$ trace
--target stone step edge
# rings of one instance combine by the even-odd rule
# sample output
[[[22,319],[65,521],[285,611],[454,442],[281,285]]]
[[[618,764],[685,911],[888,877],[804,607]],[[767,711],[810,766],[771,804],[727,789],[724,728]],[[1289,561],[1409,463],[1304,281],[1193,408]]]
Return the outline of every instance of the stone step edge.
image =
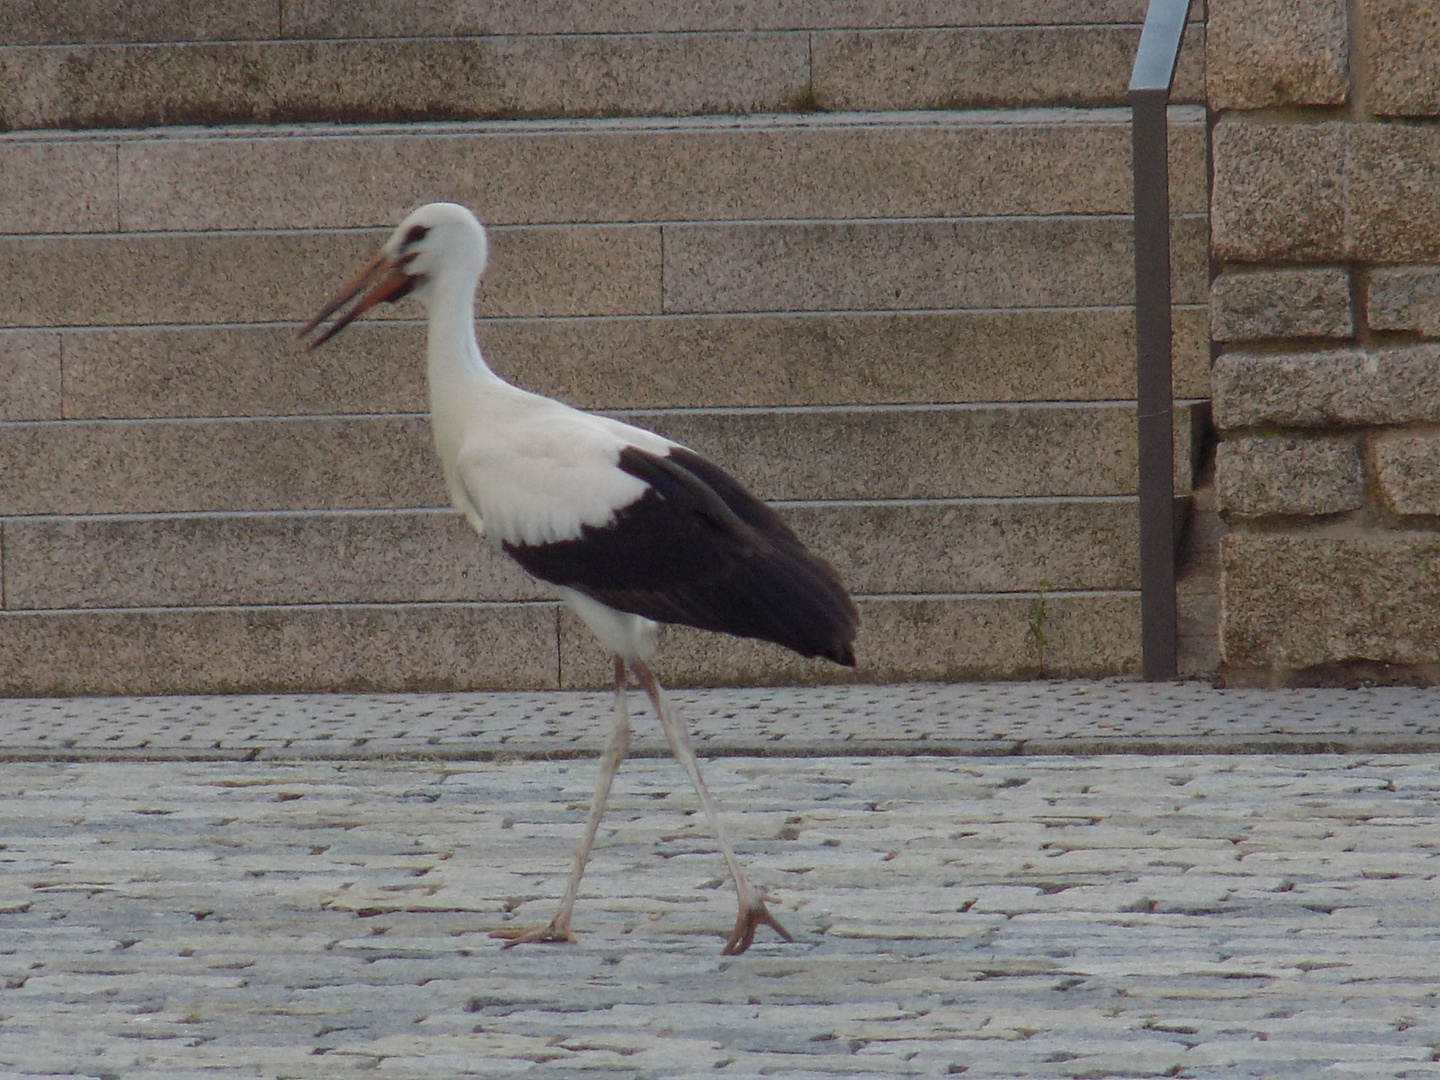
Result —
[[[846,217],[794,217],[666,218],[614,221],[552,221],[484,225],[487,233],[556,233],[573,232],[597,234],[678,229],[718,232],[737,228],[792,229],[798,227],[903,227],[956,225],[973,223],[1058,222],[1130,222],[1133,214],[1117,212],[1090,213],[1065,211],[1052,213],[978,214]],[[0,240],[54,245],[142,239],[208,239],[373,236],[377,245],[393,232],[393,224],[282,227],[276,228],[107,229],[88,232],[36,233],[0,233]],[[992,304],[982,308],[859,308],[781,309],[775,313],[817,314],[992,310],[1037,310]],[[722,311],[600,312],[603,316],[706,314],[770,314],[768,309],[742,308]],[[1209,223],[1207,210],[1171,212],[1172,225],[1183,222]],[[1048,304],[1037,305],[1038,309],[1084,307],[1129,307],[1125,304]],[[154,323],[121,323],[117,327],[169,325]],[[20,325],[0,325],[0,329],[26,329]],[[1175,306],[1201,306],[1191,300]],[[83,329],[90,324],[66,324]]]
[[[830,318],[953,316],[1114,313],[1133,310],[1133,304],[1054,304],[1053,305],[882,309],[867,308],[777,311],[695,311],[577,315],[476,315],[475,326],[530,324],[658,323],[671,322],[788,320],[801,321]],[[169,322],[96,325],[78,324],[31,326],[0,326],[0,336],[25,334],[79,334],[146,333],[171,331],[297,330],[306,324],[299,318],[249,321]],[[385,318],[383,325],[390,327],[428,327],[426,316]],[[0,234],[0,238],[29,237],[87,237],[97,235],[88,233],[42,234]],[[1171,311],[1209,312],[1210,304],[1174,302]],[[874,219],[849,219],[863,222]],[[102,234],[112,236],[137,234]]]
[[[584,410],[644,427],[647,420],[675,416],[718,416],[860,414],[898,414],[905,413],[1015,410],[1134,409],[1135,399],[1118,399],[972,402],[735,406]],[[405,420],[428,419],[430,414],[426,412],[349,413],[218,416],[77,418],[0,421],[0,429],[12,427],[125,425],[129,426],[231,424],[349,420]],[[1211,398],[1175,398],[1173,405],[1176,412],[1209,405]]]
[[[504,610],[527,609],[565,611],[564,603],[557,599],[526,599],[522,600],[367,602],[327,602],[284,604],[187,605],[77,608],[0,609],[0,619],[122,615],[289,613],[338,611],[369,612],[436,610]],[[980,592],[855,593],[857,601],[898,601],[955,602],[997,600],[1058,600],[1104,598],[1139,598],[1139,589],[1093,589],[1059,589]]]
[[[698,753],[705,757],[1015,756],[1019,755],[1433,753],[1440,748],[1440,689],[1407,687],[1282,690],[1222,690],[1196,681],[1159,683],[1112,677],[1104,680],[1041,680],[1029,683],[863,684],[674,691],[673,698],[691,724]],[[0,700],[0,724],[16,735],[0,751],[0,761],[411,760],[504,761],[595,758],[612,714],[608,690],[516,692],[244,695]],[[640,695],[630,690],[636,757],[663,758],[669,754]]]
[[[181,608],[0,614],[0,697],[189,694],[583,689],[608,687],[612,677],[609,659],[582,623],[562,606],[553,603],[465,604],[442,603],[275,608]],[[657,664],[671,686],[738,686],[1030,677],[1081,678],[1133,673],[1139,669],[1139,597],[1135,592],[859,597],[861,668],[849,669],[801,658],[777,646],[679,627],[668,628]]]
[[[457,29],[440,33],[438,27],[420,32],[385,32],[377,27],[366,33],[304,31],[287,18],[277,34],[263,32],[246,36],[128,38],[70,41],[0,41],[0,47],[12,49],[69,49],[85,47],[127,47],[366,43],[433,41],[479,41],[500,39],[749,36],[757,37],[805,34],[900,34],[933,31],[970,31],[996,33],[1021,30],[1139,30],[1144,20],[1138,17],[1076,18],[1053,21],[988,21],[978,18],[948,20],[934,18],[910,21],[808,21],[782,18],[726,25],[717,21],[686,25],[646,23],[636,26],[602,28],[594,25],[581,29]],[[1206,20],[1196,11],[1187,15],[1187,29],[1203,29]]]
[[[58,523],[63,522],[130,522],[258,519],[441,515],[459,516],[459,511],[448,505],[423,507],[363,508],[316,508],[285,510],[223,510],[98,513],[11,515],[0,516],[0,530],[8,522]],[[850,499],[766,499],[767,505],[780,509],[835,508],[867,509],[892,507],[1050,505],[1095,504],[1132,504],[1138,501],[1137,495],[1045,495],[870,498]]]
[[[1042,107],[997,109],[850,111],[799,113],[714,114],[687,116],[572,117],[343,124],[330,122],[157,127],[134,129],[25,129],[0,133],[0,149],[16,143],[84,142],[108,143],[331,138],[382,138],[485,135],[509,136],[602,133],[693,133],[697,132],[843,130],[859,128],[961,128],[982,126],[1051,126],[1130,125],[1130,109],[1123,107]],[[1171,125],[1198,125],[1207,122],[1204,106],[1179,104],[1168,106]]]
[[[694,750],[700,758],[780,758],[971,757],[1226,756],[1299,756],[1365,754],[1412,755],[1440,753],[1440,736],[1359,735],[1337,732],[1317,735],[1114,737],[1008,741],[966,740],[929,740],[902,744],[795,740],[782,745],[769,739],[735,743],[694,739]],[[515,763],[534,761],[570,761],[598,759],[602,748],[567,749],[545,744],[508,744],[503,749],[473,748],[444,743],[414,747],[338,748],[321,743],[258,750],[167,747],[126,750],[41,748],[0,746],[0,764],[49,763],[248,762],[283,764],[310,761],[458,762]],[[672,755],[663,740],[634,736],[627,759],[669,759]]]

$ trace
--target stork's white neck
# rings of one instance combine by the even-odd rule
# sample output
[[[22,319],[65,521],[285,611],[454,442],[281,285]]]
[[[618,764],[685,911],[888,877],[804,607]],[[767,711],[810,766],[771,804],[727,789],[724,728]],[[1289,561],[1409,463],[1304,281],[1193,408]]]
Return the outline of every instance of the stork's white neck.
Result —
[[[427,362],[432,408],[441,395],[474,385],[476,381],[499,381],[484,360],[475,337],[474,320],[474,282],[441,280],[431,283],[432,295],[428,297]]]
[[[478,424],[487,428],[510,387],[488,367],[479,349],[474,328],[474,278],[458,283],[433,281],[425,300],[428,309],[427,348],[428,384],[432,434],[453,505],[460,509],[478,531],[484,533],[484,523],[465,486],[459,464],[464,446]]]

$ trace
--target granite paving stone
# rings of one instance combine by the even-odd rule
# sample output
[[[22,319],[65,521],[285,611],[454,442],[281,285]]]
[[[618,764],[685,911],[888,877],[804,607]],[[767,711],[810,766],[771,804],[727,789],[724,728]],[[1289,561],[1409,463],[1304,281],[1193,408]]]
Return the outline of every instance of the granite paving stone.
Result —
[[[1268,691],[1111,681],[822,688],[678,693],[740,854],[797,942],[765,936],[742,958],[719,956],[734,897],[693,796],[636,702],[637,758],[622,767],[576,911],[576,946],[501,949],[491,929],[549,917],[586,811],[609,695],[581,693],[0,701],[6,760],[0,767],[0,1063],[6,1074],[137,1077],[392,1076],[729,1077],[1429,1076],[1434,1073],[1436,807],[1440,789],[1440,691],[1412,688]],[[165,748],[201,731],[216,741],[211,760],[166,760]],[[934,737],[958,732],[996,742],[988,757]],[[220,760],[229,739],[259,735],[252,760]],[[566,730],[580,735],[582,761],[552,754]],[[1196,740],[1228,730],[1222,753],[1194,753]],[[1330,738],[1345,753],[1307,754]],[[1098,731],[1120,752],[1095,754]],[[511,735],[506,754],[478,752]],[[847,726],[871,741],[836,739]],[[69,739],[71,759],[46,747]],[[1244,754],[1264,738],[1275,753]]]

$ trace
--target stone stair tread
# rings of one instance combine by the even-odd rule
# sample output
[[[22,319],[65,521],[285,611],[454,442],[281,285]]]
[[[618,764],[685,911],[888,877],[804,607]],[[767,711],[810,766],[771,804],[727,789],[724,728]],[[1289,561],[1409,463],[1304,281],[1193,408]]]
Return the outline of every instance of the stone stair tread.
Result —
[[[477,309],[482,317],[591,316],[820,311],[845,312],[1127,305],[1133,298],[1132,226],[1126,216],[1068,216],[797,222],[511,226],[491,232],[491,261]],[[0,327],[47,327],[305,321],[388,237],[389,229],[0,237],[0,262],[27,266],[27,274],[11,279]],[[1173,231],[1174,301],[1201,305],[1208,297],[1207,223],[1203,215],[1177,217]],[[415,318],[411,305],[383,305],[372,313],[375,320]]]
[[[998,4],[989,0],[928,0],[897,5],[889,0],[756,0],[674,4],[658,0],[641,3],[609,4],[574,0],[558,3],[536,3],[531,0],[492,0],[464,5],[423,3],[397,5],[380,0],[346,4],[319,2],[291,3],[278,10],[272,0],[212,0],[117,5],[110,0],[69,0],[59,7],[44,0],[11,0],[0,15],[0,44],[44,44],[232,40],[413,36],[445,34],[529,34],[854,28],[1139,23],[1144,16],[1145,0],[1010,0]]]
[[[551,591],[480,540],[460,515],[448,509],[333,513],[272,513],[20,518],[5,524],[4,587],[7,610],[39,610],[339,603],[506,602],[553,599]],[[1066,590],[1138,588],[1138,520],[1133,497],[1076,499],[895,500],[777,504],[777,509],[811,548],[834,564],[855,595],[1008,592],[1045,588]]]
[[[846,30],[723,30],[708,32],[409,37],[0,46],[0,128],[146,127],[155,125],[687,114],[864,109],[1123,105],[1140,28],[1135,24],[1070,25]],[[1175,86],[1176,101],[1197,102],[1203,97],[1203,28],[1188,33]]]
[[[0,318],[0,694],[605,687],[610,663],[578,621],[477,539],[448,505],[429,437],[418,308],[386,305],[329,350],[302,356],[293,332],[417,202],[443,198],[474,206],[492,228],[492,265],[478,305],[480,340],[497,371],[521,385],[654,428],[716,459],[779,509],[850,580],[864,614],[859,672],[804,662],[778,648],[677,629],[667,634],[661,675],[680,685],[1111,674],[1138,669],[1129,109],[1123,106],[1144,0],[635,0],[624,3],[275,0],[16,3],[0,12],[0,128],[0,263],[14,266]],[[1189,492],[1208,382],[1207,119],[1202,100],[1204,24],[1188,29],[1172,110],[1178,492]],[[1184,595],[1185,670],[1204,670],[1213,594]]]
[[[865,110],[841,110],[676,116],[560,117],[458,120],[423,120],[401,123],[285,122],[216,126],[180,125],[141,129],[19,129],[0,132],[0,147],[14,143],[101,141],[105,143],[203,141],[378,136],[501,135],[739,130],[922,127],[950,127],[1070,124],[1129,125],[1129,106],[1054,106],[1004,108]],[[1203,124],[1207,118],[1204,105],[1174,102],[1167,108],[1170,125]]]
[[[17,197],[0,208],[0,233],[129,232],[382,227],[396,221],[420,198],[443,198],[477,207],[488,225],[1126,214],[1131,210],[1128,111],[1039,109],[1004,112],[847,114],[843,116],[704,118],[675,121],[532,121],[275,129],[187,129],[74,135],[13,133],[0,138],[0,162]],[[1204,116],[1198,109],[1173,109],[1172,196],[1176,214],[1206,210]]]
[[[1106,308],[978,310],[942,312],[678,315],[601,318],[485,319],[476,327],[481,348],[496,371],[516,384],[587,409],[1114,400],[1134,393],[1133,312],[1124,306]],[[423,322],[361,321],[336,345],[301,357],[295,341],[298,323],[0,331],[0,371],[26,372],[35,384],[30,395],[9,398],[9,420],[373,414],[427,410]],[[1179,398],[1202,398],[1210,393],[1206,308],[1192,305],[1175,311],[1175,393]]]
[[[0,493],[0,515],[179,513],[208,511],[419,508],[449,505],[434,454],[426,415],[11,423],[0,425],[0,471],[8,478]],[[711,457],[766,500],[1127,495],[1136,491],[1134,402],[985,405],[845,407],[625,412],[620,417],[652,429]],[[1177,406],[1177,491],[1189,490],[1195,404]]]
[[[63,696],[133,694],[597,688],[610,685],[610,661],[588,630],[555,603],[173,608],[0,613],[0,696]],[[1139,594],[1123,590],[861,598],[860,666],[854,670],[802,659],[779,647],[676,627],[666,630],[657,671],[668,685],[789,685],[812,682],[890,682],[910,679],[943,681],[1016,676],[1092,677],[1139,668]]]
[[[469,23],[451,7],[430,8],[420,3],[397,7],[379,0],[350,4],[292,4],[286,10],[283,27],[287,36],[423,35],[443,32],[542,34],[548,33],[691,32],[734,30],[925,28],[960,26],[1078,25],[1137,24],[1144,19],[1144,0],[1006,0],[1002,2],[934,0],[896,4],[887,0],[751,0],[739,3],[724,0],[678,5],[657,0],[619,5],[585,3],[535,4],[521,0],[483,5]]]

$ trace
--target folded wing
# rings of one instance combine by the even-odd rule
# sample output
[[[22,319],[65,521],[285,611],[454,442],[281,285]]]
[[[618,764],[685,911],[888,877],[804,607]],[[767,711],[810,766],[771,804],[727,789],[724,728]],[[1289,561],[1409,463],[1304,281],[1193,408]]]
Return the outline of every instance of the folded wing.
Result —
[[[617,468],[647,485],[640,497],[617,510],[612,521],[602,526],[584,526],[576,539],[541,544],[503,543],[504,548],[531,575],[576,590],[612,608],[655,620],[774,642],[807,657],[822,656],[849,667],[855,664],[853,646],[859,615],[834,568],[808,550],[776,514],[722,470],[691,451],[675,448],[656,454],[630,445],[620,452]]]

